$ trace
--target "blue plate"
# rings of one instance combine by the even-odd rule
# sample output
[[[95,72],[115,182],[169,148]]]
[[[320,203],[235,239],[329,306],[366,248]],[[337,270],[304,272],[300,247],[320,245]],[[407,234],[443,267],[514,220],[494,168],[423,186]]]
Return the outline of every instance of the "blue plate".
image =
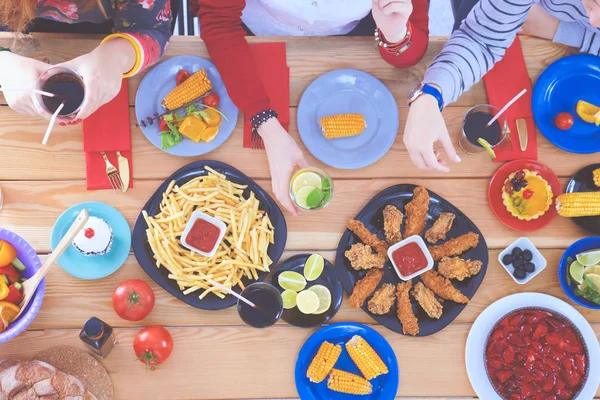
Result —
[[[244,193],[248,197],[250,191],[254,192],[256,197],[260,202],[260,209],[267,213],[275,230],[275,243],[269,246],[267,253],[273,262],[273,267],[277,264],[284,250],[287,238],[287,228],[285,219],[280,209],[271,197],[258,184],[238,170],[227,164],[217,161],[209,161],[201,160],[189,164],[178,170],[161,184],[150,198],[143,208],[149,215],[155,215],[159,212],[163,194],[173,180],[180,186],[197,177],[208,174],[204,167],[208,166],[223,174],[232,182],[249,186]],[[141,211],[133,228],[133,251],[142,269],[158,284],[164,289],[178,299],[196,308],[210,310],[218,310],[228,308],[238,303],[234,296],[228,296],[222,299],[211,293],[202,299],[196,294],[184,295],[177,285],[176,281],[168,278],[169,273],[165,267],[157,268],[153,252],[148,242],[146,232],[148,227]],[[267,277],[267,272],[258,272],[259,281],[263,281]],[[252,282],[245,277],[242,282],[246,285]],[[236,285],[235,291],[239,293],[241,289]]]
[[[337,323],[322,328],[309,337],[300,351],[295,368],[295,380],[298,393],[302,400],[391,400],[395,398],[399,385],[399,369],[396,357],[393,350],[384,337],[374,330],[364,325],[355,323]],[[343,350],[334,368],[360,375],[359,369],[351,359],[345,349],[345,343],[355,335],[360,335],[370,344],[388,367],[389,373],[378,377],[370,381],[373,387],[373,392],[369,395],[352,395],[334,392],[327,388],[327,379],[318,384],[310,382],[306,375],[307,370],[323,341],[341,345]]]
[[[566,151],[582,154],[600,152],[600,126],[583,121],[576,113],[576,103],[581,100],[600,106],[600,57],[591,55],[577,54],[560,59],[549,66],[538,79],[533,91],[532,106],[534,116],[537,127],[548,140],[556,146]],[[574,116],[574,124],[571,129],[564,131],[554,127],[554,117],[561,112],[567,112]]]
[[[568,183],[565,188],[565,193],[582,192],[596,192],[600,190],[595,184],[593,178],[593,171],[600,168],[600,164],[593,164],[585,167],[576,172]],[[583,229],[595,235],[600,235],[600,216],[592,216],[588,217],[579,217],[571,218],[572,221]]]
[[[581,306],[592,309],[600,310],[600,305],[596,304],[574,294],[574,290],[577,284],[573,281],[570,285],[567,280],[570,265],[567,261],[569,258],[576,259],[576,255],[582,252],[596,249],[600,249],[600,237],[596,236],[597,237],[588,237],[580,240],[572,244],[564,253],[561,259],[558,270],[559,278],[562,288],[570,299]]]
[[[104,220],[111,226],[114,236],[110,251],[106,255],[92,256],[85,256],[71,244],[58,260],[58,264],[68,273],[77,278],[90,280],[103,278],[110,275],[116,271],[125,263],[131,248],[131,233],[129,225],[126,219],[118,210],[111,206],[100,202],[85,202],[73,206],[66,210],[57,220],[52,230],[51,245],[53,251],[66,233],[82,209],[87,209],[90,215]]]
[[[318,160],[332,167],[343,169],[356,169],[368,166],[383,157],[393,145],[398,132],[399,120],[397,104],[392,94],[381,81],[366,72],[352,69],[342,69],[329,72],[314,80],[307,88],[303,94],[299,104],[297,118],[300,137],[307,148]],[[359,113],[364,115],[367,126],[364,132],[358,136],[328,140],[323,136],[319,123],[321,117],[343,113]]]
[[[219,132],[213,141],[209,143],[196,143],[185,137],[182,142],[169,149],[162,150],[175,156],[196,156],[205,154],[219,147],[226,141],[233,131],[237,122],[239,111],[230,98],[219,74],[213,63],[200,57],[192,56],[177,56],[162,62],[145,75],[137,91],[135,103],[136,121],[140,121],[156,113],[161,114],[165,111],[160,103],[171,90],[176,87],[175,78],[179,70],[184,69],[191,74],[203,68],[205,69],[215,92],[220,96],[220,103],[216,108],[225,115],[228,120],[223,119],[219,127]],[[144,134],[157,148],[161,149],[161,136],[159,132],[159,126],[157,122],[140,128]]]

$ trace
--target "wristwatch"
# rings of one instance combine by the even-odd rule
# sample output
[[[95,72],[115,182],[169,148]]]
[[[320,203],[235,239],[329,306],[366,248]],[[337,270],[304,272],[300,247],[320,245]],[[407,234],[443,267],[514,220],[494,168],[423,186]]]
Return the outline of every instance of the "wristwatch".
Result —
[[[409,106],[417,99],[424,94],[428,94],[433,96],[438,102],[439,107],[440,111],[442,110],[444,105],[443,102],[443,97],[441,91],[435,87],[431,85],[422,82],[410,92],[408,99],[408,104]]]

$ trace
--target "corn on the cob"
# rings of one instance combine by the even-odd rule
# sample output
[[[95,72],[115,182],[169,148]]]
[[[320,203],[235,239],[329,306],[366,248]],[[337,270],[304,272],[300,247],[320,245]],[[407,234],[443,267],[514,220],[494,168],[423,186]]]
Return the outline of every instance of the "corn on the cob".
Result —
[[[341,114],[323,117],[320,120],[320,124],[322,132],[326,139],[330,139],[354,136],[363,132],[366,126],[365,120],[363,115],[356,113],[352,114]]]
[[[326,341],[324,341],[321,345],[317,353],[311,362],[307,371],[307,377],[312,382],[319,383],[324,380],[333,368],[341,353],[342,349],[340,345],[334,345]]]
[[[327,383],[327,387],[331,390],[342,393],[363,395],[372,393],[372,384],[367,380],[357,375],[341,370],[333,369],[330,374]]]
[[[598,187],[600,187],[600,168],[593,170],[593,178],[594,184]]]
[[[389,372],[386,365],[372,347],[359,335],[354,335],[346,344],[346,348],[351,358],[358,367],[362,374],[368,381],[380,375],[386,374]]]
[[[208,78],[205,70],[201,69],[192,75],[168,94],[161,103],[163,107],[166,111],[174,110],[200,97],[212,89],[212,84]]]
[[[600,216],[600,192],[579,192],[577,193],[568,193],[559,195],[556,200],[556,207],[559,215],[566,217]]]

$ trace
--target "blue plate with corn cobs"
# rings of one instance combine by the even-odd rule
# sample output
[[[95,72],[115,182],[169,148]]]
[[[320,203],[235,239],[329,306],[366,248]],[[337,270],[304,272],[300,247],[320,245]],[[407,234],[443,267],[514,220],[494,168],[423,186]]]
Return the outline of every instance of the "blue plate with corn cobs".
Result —
[[[399,387],[399,369],[396,357],[392,348],[385,338],[373,329],[361,324],[353,323],[336,323],[322,328],[313,334],[305,343],[299,353],[295,369],[295,379],[297,391],[302,400],[353,400],[357,399],[370,400],[391,400],[395,398]],[[324,342],[341,347],[341,352],[333,365],[333,372],[327,372],[331,368],[330,364],[320,370],[322,376],[328,375],[323,380],[317,383],[307,377],[308,368]],[[384,364],[380,369],[361,369],[349,355],[346,344],[360,343],[360,339],[354,336],[361,337],[374,351]],[[342,380],[350,376],[344,373],[353,374],[354,386],[354,394],[340,392],[339,390],[350,389],[350,385],[344,385],[340,382],[328,388],[328,381],[333,381],[332,377],[338,377]],[[369,380],[366,379],[364,374],[374,373],[379,375]],[[330,355],[326,358],[336,358]],[[387,367],[387,373],[382,369]],[[319,378],[311,375],[315,379]]]
[[[150,142],[158,148],[170,154],[178,156],[196,156],[205,154],[219,147],[226,141],[233,131],[237,122],[239,111],[230,98],[218,71],[214,64],[204,58],[193,56],[177,56],[160,63],[147,73],[140,84],[136,95],[135,108],[137,124]],[[197,143],[187,137],[177,130],[172,133],[170,129],[161,134],[160,121],[157,117],[166,111],[161,104],[163,100],[176,86],[176,78],[180,70],[186,70],[190,75],[204,68],[213,90],[220,98],[219,103],[215,108],[223,115],[218,126],[218,132],[214,138],[208,142],[201,140]],[[189,114],[188,110],[183,110],[178,113],[182,119]],[[198,111],[202,111],[202,98],[197,101]]]

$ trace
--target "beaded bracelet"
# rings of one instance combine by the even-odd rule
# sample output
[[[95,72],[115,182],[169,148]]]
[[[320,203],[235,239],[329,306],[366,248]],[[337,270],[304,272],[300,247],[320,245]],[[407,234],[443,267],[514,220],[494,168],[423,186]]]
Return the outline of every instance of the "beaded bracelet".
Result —
[[[256,131],[263,123],[272,118],[277,118],[278,116],[277,112],[271,109],[267,109],[260,112],[254,116],[250,118],[250,122],[253,126],[253,130]]]
[[[409,20],[407,24],[407,31],[405,36],[403,40],[397,43],[392,43],[388,42],[379,28],[376,28],[374,33],[376,45],[385,48],[387,52],[391,53],[397,56],[401,54],[410,48],[412,44],[412,25]]]

